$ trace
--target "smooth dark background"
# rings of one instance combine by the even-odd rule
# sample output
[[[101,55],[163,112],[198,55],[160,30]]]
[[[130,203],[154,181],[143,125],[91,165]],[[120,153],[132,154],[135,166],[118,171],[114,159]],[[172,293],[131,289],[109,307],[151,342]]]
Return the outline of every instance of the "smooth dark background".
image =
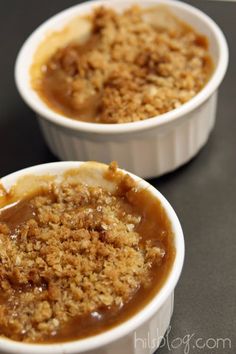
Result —
[[[175,309],[168,343],[157,352],[160,354],[217,353],[221,354],[236,353],[236,137],[235,95],[236,77],[236,31],[235,27],[236,3],[228,2],[200,0],[188,1],[209,14],[222,28],[227,38],[230,49],[230,64],[228,72],[220,91],[216,127],[204,149],[190,163],[171,174],[151,181],[167,198],[175,209],[182,223],[186,242],[186,258],[183,272],[175,294]],[[38,1],[26,0],[8,0],[0,2],[0,164],[0,177],[27,166],[58,160],[49,151],[45,144],[33,113],[23,102],[17,92],[14,82],[14,64],[17,53],[27,36],[41,23],[55,13],[79,2],[71,0],[42,0]],[[197,349],[194,342],[198,338],[204,338],[206,345],[204,349]],[[225,348],[220,338],[229,338],[231,342],[231,350],[227,341]],[[190,346],[179,342],[187,341],[191,336]],[[215,339],[207,342],[209,338]]]

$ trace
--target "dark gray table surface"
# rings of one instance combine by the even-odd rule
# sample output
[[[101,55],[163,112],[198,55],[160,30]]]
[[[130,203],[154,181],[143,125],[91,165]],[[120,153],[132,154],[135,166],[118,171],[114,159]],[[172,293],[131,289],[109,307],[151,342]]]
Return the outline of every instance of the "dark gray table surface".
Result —
[[[174,207],[182,223],[186,244],[186,257],[183,272],[175,293],[175,308],[170,330],[163,347],[157,352],[161,354],[216,353],[221,354],[236,353],[236,157],[236,117],[235,113],[236,101],[235,91],[236,81],[236,32],[235,27],[236,3],[204,0],[188,1],[206,12],[221,26],[228,40],[230,51],[230,65],[225,79],[220,91],[216,126],[207,144],[199,154],[189,163],[175,172],[161,178],[151,180],[151,183],[163,193]],[[14,82],[14,64],[17,53],[26,37],[41,23],[55,13],[79,2],[71,0],[42,0],[38,1],[26,0],[9,0],[0,2],[0,159],[0,177],[27,166],[58,160],[50,152],[44,142],[33,112],[24,104],[17,92]]]

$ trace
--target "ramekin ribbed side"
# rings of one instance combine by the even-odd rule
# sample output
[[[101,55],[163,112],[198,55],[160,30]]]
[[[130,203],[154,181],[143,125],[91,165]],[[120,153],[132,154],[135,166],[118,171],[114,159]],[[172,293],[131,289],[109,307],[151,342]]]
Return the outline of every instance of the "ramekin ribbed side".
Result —
[[[55,15],[35,30],[22,47],[17,59],[15,69],[15,76],[17,87],[22,97],[31,108],[36,112],[47,143],[55,155],[64,160],[96,160],[107,163],[113,160],[117,160],[120,166],[145,178],[156,177],[173,170],[190,160],[205,144],[214,125],[216,109],[216,99],[217,91],[224,77],[228,64],[228,46],[222,31],[212,19],[201,11],[194,7],[181,1],[167,0],[114,0],[110,2],[103,0],[84,2]],[[192,26],[209,39],[209,50],[215,65],[213,74],[201,91],[186,103],[175,109],[159,116],[135,122],[116,124],[104,124],[83,122],[68,118],[50,109],[33,89],[31,83],[30,68],[34,59],[35,52],[40,44],[49,33],[62,28],[75,17],[90,13],[94,6],[107,4],[116,10],[121,11],[135,3],[143,7],[155,6],[160,4],[168,6],[175,15]]]
[[[111,135],[103,134],[94,134],[90,132],[81,132],[63,127],[47,120],[43,117],[38,116],[39,121],[43,134],[48,145],[53,153],[62,160],[96,160],[104,163],[108,163],[114,160],[118,161],[121,168],[125,169],[144,178],[150,178],[162,175],[175,169],[187,162],[202,148],[207,141],[210,133],[214,126],[217,101],[217,91],[208,100],[191,112],[180,118],[177,122],[173,122],[164,126],[158,126],[151,129],[133,133]]]

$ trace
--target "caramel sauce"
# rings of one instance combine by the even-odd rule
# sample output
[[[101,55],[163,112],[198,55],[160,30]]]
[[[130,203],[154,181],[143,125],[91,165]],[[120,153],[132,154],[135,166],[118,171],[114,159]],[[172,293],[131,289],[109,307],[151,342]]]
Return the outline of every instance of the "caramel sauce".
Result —
[[[99,112],[101,98],[101,94],[97,93],[91,95],[84,100],[85,101],[75,108],[72,99],[73,93],[71,87],[71,83],[68,79],[68,75],[74,78],[78,73],[76,62],[67,63],[65,59],[64,62],[56,59],[56,61],[50,63],[53,65],[47,65],[45,74],[41,83],[37,90],[40,95],[50,108],[67,116],[77,118],[84,121],[93,121]],[[66,53],[73,51],[75,59],[76,61],[82,54],[84,55],[96,47],[96,43],[98,39],[96,35],[91,35],[87,42],[80,44],[70,44],[64,48]],[[69,68],[65,71],[64,69],[60,69],[60,66]],[[55,65],[59,67],[55,71]]]
[[[27,200],[22,200],[18,202],[14,203],[1,211],[0,212],[0,222],[5,223],[7,224],[13,234],[14,232],[20,224],[24,224],[27,220],[35,218],[35,213],[34,209],[30,203],[30,201],[26,199]]]

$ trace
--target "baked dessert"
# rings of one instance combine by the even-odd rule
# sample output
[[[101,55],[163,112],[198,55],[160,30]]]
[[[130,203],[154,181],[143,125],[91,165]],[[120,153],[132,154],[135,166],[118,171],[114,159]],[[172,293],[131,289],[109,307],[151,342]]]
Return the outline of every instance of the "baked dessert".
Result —
[[[164,209],[158,199],[146,189],[140,188],[138,183],[129,176],[118,170],[115,162],[108,166],[96,163],[83,163],[79,169],[66,171],[63,175],[27,176],[23,177],[7,192],[2,186],[0,196],[0,335],[19,341],[41,343],[65,341],[87,337],[108,329],[126,320],[140,310],[156,294],[167,278],[175,258],[175,250],[171,225]]]
[[[97,123],[124,123],[138,121],[157,116],[177,108],[195,96],[205,85],[210,77],[213,70],[213,64],[208,49],[208,42],[206,37],[198,33],[187,24],[175,17],[167,7],[161,6],[142,10],[139,6],[133,6],[122,13],[118,13],[109,7],[97,7],[90,16],[82,19],[75,19],[61,31],[51,35],[39,46],[32,69],[32,83],[33,87],[50,108],[67,117],[79,120]]]

